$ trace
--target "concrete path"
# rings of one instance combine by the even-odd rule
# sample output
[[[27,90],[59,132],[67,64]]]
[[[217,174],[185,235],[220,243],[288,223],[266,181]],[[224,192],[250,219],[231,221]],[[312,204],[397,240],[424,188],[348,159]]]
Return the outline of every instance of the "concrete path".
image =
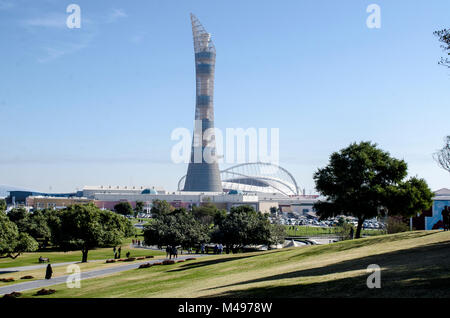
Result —
[[[0,268],[0,274],[5,274],[15,272],[25,271],[29,270],[42,269],[47,267],[48,263],[43,263],[45,264],[33,265],[24,266],[16,267]],[[74,261],[72,262],[53,263],[51,261],[50,263],[52,267],[65,266],[72,264],[80,263],[80,261]],[[159,251],[165,252],[165,250],[159,249],[155,247],[147,247],[139,246],[136,244],[130,244],[130,248],[140,248]],[[106,259],[102,259],[104,260],[88,260],[88,262],[97,262],[106,261]]]
[[[51,264],[52,267],[65,266],[72,264],[80,263],[80,261],[75,261],[71,262],[53,263],[47,263],[43,264],[35,265],[24,266],[18,267],[0,268],[0,274],[5,274],[15,272],[25,271],[30,270],[41,269],[46,268],[48,264]],[[88,260],[88,262],[96,262],[105,261],[107,260]]]
[[[8,286],[0,287],[0,295],[1,295],[13,292],[20,292],[33,289],[42,288],[63,283],[65,283],[69,275],[66,275],[53,278],[49,280],[44,279],[14,284]],[[150,260],[138,262],[134,262],[129,264],[102,269],[81,272],[81,280],[98,277],[115,273],[129,270],[138,268],[140,264],[148,263],[152,264],[156,262],[161,262],[161,259],[153,259],[155,260]],[[181,256],[176,259],[180,260],[192,257],[201,257],[206,255],[196,255],[192,254],[192,255]]]

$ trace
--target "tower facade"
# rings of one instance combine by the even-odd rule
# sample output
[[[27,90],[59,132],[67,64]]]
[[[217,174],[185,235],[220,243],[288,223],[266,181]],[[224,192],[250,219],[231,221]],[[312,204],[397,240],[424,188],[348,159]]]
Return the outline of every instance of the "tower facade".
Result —
[[[216,54],[215,48],[210,36],[195,16],[191,13],[191,19],[194,45],[196,74],[196,98],[195,121],[190,163],[189,164],[184,187],[184,191],[203,191],[222,192],[222,186],[219,169],[216,157],[214,126],[214,109],[213,105],[215,60]]]

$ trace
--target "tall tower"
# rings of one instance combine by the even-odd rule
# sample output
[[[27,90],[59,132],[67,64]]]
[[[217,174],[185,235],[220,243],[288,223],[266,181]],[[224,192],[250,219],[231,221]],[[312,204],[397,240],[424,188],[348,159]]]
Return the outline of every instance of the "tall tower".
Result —
[[[213,160],[216,154],[215,144],[214,123],[214,109],[213,105],[215,60],[216,54],[214,45],[211,39],[211,34],[207,33],[197,18],[191,13],[191,19],[194,45],[196,74],[196,100],[195,123],[191,154],[191,159],[188,168],[184,187],[184,191],[204,191],[223,192],[217,160]],[[211,154],[212,156],[206,156],[203,154]],[[204,138],[205,135],[209,137]]]

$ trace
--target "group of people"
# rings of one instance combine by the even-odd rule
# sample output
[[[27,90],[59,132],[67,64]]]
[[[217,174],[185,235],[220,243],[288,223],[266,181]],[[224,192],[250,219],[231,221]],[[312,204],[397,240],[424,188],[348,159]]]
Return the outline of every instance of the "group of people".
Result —
[[[216,244],[214,247],[214,254],[222,254],[223,250],[223,246],[220,242],[220,244]],[[200,247],[200,253],[203,254],[208,254],[209,252],[209,248],[203,242]],[[198,250],[197,248],[197,252],[198,254]]]
[[[446,231],[450,230],[450,210],[449,206],[445,206],[442,212],[443,222],[444,231]]]
[[[133,245],[136,245],[141,246],[141,242],[142,241],[133,239],[132,242]]]
[[[113,250],[114,254],[114,258],[116,259],[120,259],[121,255],[121,247],[118,248],[116,252],[116,247],[114,247]]]
[[[170,245],[166,247],[166,259],[168,256],[170,260],[173,257],[175,260],[178,256],[178,250],[176,246],[170,246]]]
[[[220,244],[217,245],[217,243],[214,247],[214,254],[222,254],[223,250],[223,246],[220,242]]]

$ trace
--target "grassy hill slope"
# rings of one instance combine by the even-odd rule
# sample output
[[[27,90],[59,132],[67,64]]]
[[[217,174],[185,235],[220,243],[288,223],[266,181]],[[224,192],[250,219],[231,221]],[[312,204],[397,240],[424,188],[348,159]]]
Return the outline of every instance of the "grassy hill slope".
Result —
[[[309,246],[262,252],[206,257],[191,261],[170,265],[156,266],[146,269],[137,269],[104,277],[82,281],[80,289],[68,289],[64,284],[53,287],[58,292],[47,297],[215,297],[219,296],[236,297],[410,297],[450,297],[450,232],[434,231],[416,231],[390,235],[386,235],[319,246]],[[366,285],[368,274],[365,269],[371,264],[378,264],[381,268],[381,289],[369,289]],[[29,291],[25,296],[31,296],[34,292]]]

